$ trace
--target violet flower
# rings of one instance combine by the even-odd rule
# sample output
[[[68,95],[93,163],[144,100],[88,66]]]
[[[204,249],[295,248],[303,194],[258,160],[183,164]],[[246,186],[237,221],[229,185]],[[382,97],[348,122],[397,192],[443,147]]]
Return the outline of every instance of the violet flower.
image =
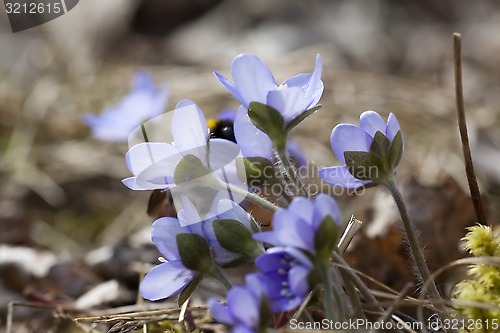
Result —
[[[309,284],[308,277],[313,267],[313,263],[300,251],[291,247],[274,247],[267,250],[267,252],[256,259],[256,265],[261,273],[261,280],[264,287],[273,312],[290,311],[296,309],[302,302],[311,289]]]
[[[138,144],[129,149],[126,156],[127,166],[134,176],[124,179],[123,183],[132,190],[170,189],[177,210],[181,209],[179,195],[188,195],[190,200],[194,202],[202,215],[214,208],[210,204],[224,198],[240,202],[244,199],[225,190],[212,189],[225,182],[246,190],[245,184],[238,178],[236,157],[241,153],[238,147],[234,142],[222,139],[209,139],[209,133],[204,115],[195,103],[189,100],[182,100],[177,106],[174,112],[171,129],[174,142],[170,143],[156,142],[146,142]],[[175,187],[180,180],[184,186],[176,191]],[[181,171],[178,167],[181,161],[185,162]],[[195,183],[199,186],[189,188]]]
[[[273,230],[254,234],[254,239],[276,246],[293,247],[307,251],[312,254],[316,253],[315,240],[316,232],[325,218],[329,215],[338,225],[340,221],[340,211],[338,206],[334,199],[325,194],[320,194],[312,201],[302,197],[297,197],[293,199],[288,208],[279,210],[274,214],[272,222]]]
[[[228,325],[232,327],[231,333],[254,333],[263,331],[267,325],[268,318],[262,318],[261,315],[267,312],[264,306],[266,306],[265,292],[260,279],[256,274],[248,274],[245,279],[246,285],[232,288],[227,295],[227,304],[223,305],[218,300],[213,298],[208,300],[208,304],[209,310],[214,320],[219,323]]]
[[[178,214],[178,218],[164,217],[157,219],[152,225],[152,240],[160,252],[167,261],[153,268],[145,277],[141,283],[140,290],[143,297],[152,301],[169,297],[180,292],[198,273],[186,268],[182,263],[177,244],[176,235],[184,233],[195,233],[206,239],[213,253],[214,260],[217,265],[222,266],[237,260],[242,255],[223,249],[216,239],[212,224],[215,219],[231,219],[241,222],[248,230],[252,232],[250,215],[243,210],[238,204],[229,200],[220,200],[217,204],[217,208],[212,217],[199,223],[194,223],[190,220],[198,222],[200,218],[194,205],[188,201],[184,201],[184,208]]]
[[[277,110],[283,118],[286,125],[307,110],[316,106],[323,92],[323,84],[321,80],[322,65],[321,56],[317,55],[315,67],[312,74],[299,74],[287,79],[279,86],[266,65],[253,54],[242,54],[233,59],[231,71],[234,83],[230,82],[227,78],[215,71],[215,75],[226,88],[242,105],[237,112],[234,126],[236,139],[244,157],[256,157],[260,156],[271,160],[273,159],[271,139],[254,125],[247,113],[251,102],[258,102],[269,106]]]
[[[152,78],[146,72],[139,72],[134,75],[132,90],[116,105],[107,109],[99,115],[89,114],[88,113],[83,116],[83,121],[91,128],[93,137],[105,141],[126,142],[131,132],[145,121],[161,114],[164,110],[166,106],[168,97],[168,90],[164,87],[156,87]]]
[[[381,133],[392,143],[394,139],[400,130],[400,126],[394,114],[389,115],[387,123],[384,120],[377,112],[371,111],[364,111],[360,117],[360,126],[349,124],[339,124],[332,131],[330,140],[332,148],[336,156],[342,163],[346,164],[345,152],[370,152],[372,143],[377,132]],[[358,179],[353,176],[350,171],[348,165],[328,167],[318,170],[318,176],[324,181],[331,184],[345,188],[356,188],[373,182],[373,179]],[[399,156],[389,168],[393,169],[399,161]],[[388,170],[392,175],[395,170]],[[402,138],[401,140],[401,150],[402,148]],[[367,165],[367,169],[371,166]],[[380,161],[384,163],[387,161]]]

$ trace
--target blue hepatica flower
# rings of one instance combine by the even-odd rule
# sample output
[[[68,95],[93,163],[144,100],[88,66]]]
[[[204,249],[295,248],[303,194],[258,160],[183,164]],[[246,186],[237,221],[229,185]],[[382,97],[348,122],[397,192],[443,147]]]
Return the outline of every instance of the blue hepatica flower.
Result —
[[[272,143],[268,136],[257,128],[250,119],[247,112],[251,102],[258,102],[270,106],[278,111],[284,119],[285,125],[309,109],[316,106],[320,99],[324,88],[321,80],[322,64],[320,55],[317,56],[314,70],[312,74],[299,74],[287,79],[279,86],[266,65],[257,57],[251,54],[242,54],[233,59],[231,71],[234,83],[230,82],[227,78],[216,72],[215,74],[219,80],[226,88],[241,104],[236,116],[234,126],[236,139],[245,157],[254,157],[261,156],[272,160]]]
[[[313,268],[313,263],[299,250],[289,247],[274,247],[267,250],[267,252],[256,259],[256,265],[262,273],[261,280],[264,287],[273,312],[290,311],[297,308],[302,302],[311,289],[308,280],[309,274]]]
[[[261,318],[261,314],[266,312],[262,308],[264,302],[265,292],[258,274],[248,274],[245,279],[246,285],[232,288],[227,295],[227,304],[223,305],[216,299],[209,299],[208,303],[209,311],[216,322],[232,326],[231,332],[236,333],[253,333],[260,332],[262,328],[267,325],[265,318]]]
[[[206,239],[214,254],[214,260],[217,265],[225,265],[237,259],[242,255],[230,252],[221,247],[215,236],[212,223],[216,219],[231,219],[239,221],[252,232],[250,216],[239,205],[229,200],[220,200],[217,204],[217,208],[213,217],[202,222],[193,224],[190,220],[199,221],[200,218],[194,206],[188,201],[184,201],[184,208],[178,214],[178,218],[164,217],[158,219],[153,223],[152,230],[152,241],[166,260],[167,261],[155,267],[147,274],[141,283],[140,289],[142,297],[152,301],[166,298],[179,293],[198,273],[188,269],[183,265],[180,257],[176,239],[176,235],[184,233],[192,233],[197,234]]]
[[[329,196],[324,194],[319,194],[313,202],[303,197],[298,197],[294,198],[287,209],[281,209],[274,214],[272,222],[273,230],[254,234],[254,239],[276,246],[281,246],[298,248],[312,253],[316,252],[314,241],[316,232],[323,221],[328,215],[338,224],[340,221],[340,211],[338,206],[334,199]]]
[[[133,81],[133,86],[131,91],[116,105],[107,109],[99,115],[89,114],[85,114],[83,117],[84,122],[91,128],[93,137],[105,141],[126,142],[132,131],[142,123],[147,120],[155,117],[164,112],[167,103],[168,95],[168,90],[164,87],[156,87],[152,78],[146,72],[140,72],[135,74]]]
[[[337,157],[342,163],[346,163],[344,153],[351,151],[369,152],[376,133],[381,132],[391,143],[400,130],[400,126],[395,115],[391,113],[388,118],[387,124],[384,120],[377,112],[371,111],[364,111],[360,117],[360,126],[349,124],[339,124],[333,129],[330,140],[332,149]],[[345,188],[357,188],[372,182],[372,180],[364,180],[356,179],[350,172],[346,164],[342,166],[328,167],[318,170],[319,177],[325,182]]]
[[[209,139],[209,133],[204,115],[195,103],[189,100],[181,100],[175,109],[171,127],[173,139],[173,143],[155,142],[146,142],[138,144],[129,149],[126,155],[127,166],[134,176],[124,179],[123,183],[132,190],[172,189],[176,186],[175,175],[179,161],[188,156],[193,157],[202,163],[201,170],[187,170],[192,168],[186,167],[183,173],[202,174],[196,182],[202,184],[204,180],[211,182],[214,176],[223,181],[245,189],[245,184],[238,178],[236,157],[240,154],[239,146],[233,142],[222,139]],[[218,199],[231,198],[239,202],[243,199],[224,191],[209,194],[215,204]],[[180,203],[177,199],[177,192],[186,194],[187,189],[176,191],[171,191],[175,204]],[[197,189],[190,190],[190,196],[196,195]],[[202,204],[206,204],[206,198]],[[203,213],[207,212],[206,208]]]

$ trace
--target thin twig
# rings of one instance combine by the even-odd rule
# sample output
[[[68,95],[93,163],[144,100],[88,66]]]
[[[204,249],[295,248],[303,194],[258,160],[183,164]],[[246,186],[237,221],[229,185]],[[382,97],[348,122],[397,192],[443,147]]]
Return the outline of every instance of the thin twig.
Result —
[[[454,44],[454,65],[455,83],[456,105],[457,109],[458,123],[463,151],[466,173],[469,187],[477,219],[480,224],[487,225],[487,221],[482,202],[478,183],[475,174],[471,154],[467,130],[465,114],[462,79],[461,46],[461,34],[455,32],[453,36]]]

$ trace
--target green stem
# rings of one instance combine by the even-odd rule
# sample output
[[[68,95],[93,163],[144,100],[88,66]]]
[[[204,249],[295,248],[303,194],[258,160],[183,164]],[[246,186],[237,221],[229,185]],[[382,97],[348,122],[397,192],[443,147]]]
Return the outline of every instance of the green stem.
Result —
[[[286,148],[282,149],[275,149],[275,157],[278,163],[282,165],[282,168],[288,181],[288,184],[292,185],[297,191],[300,195],[305,197],[310,198],[310,195],[306,189],[303,181],[296,169],[291,162]]]
[[[320,265],[319,270],[324,287],[324,298],[323,305],[325,313],[326,319],[336,322],[337,317],[336,319],[333,303],[334,302],[333,291],[331,280],[329,272],[329,265]]]
[[[221,183],[220,187],[228,190],[236,195],[244,197],[248,200],[272,212],[275,212],[281,208],[262,197],[256,194],[240,188],[231,184],[222,182]]]
[[[402,196],[394,179],[392,179],[385,185],[391,193],[395,201],[401,216],[404,228],[412,256],[414,260],[422,280],[422,282],[429,281],[431,276],[430,271],[426,263],[422,249],[420,245],[412,222],[407,211],[407,209]],[[444,307],[441,296],[434,281],[432,281],[428,290],[428,293],[431,299],[437,300],[440,308]]]
[[[227,290],[229,290],[233,288],[233,286],[229,281],[222,271],[220,269],[218,266],[214,265],[212,271],[211,269],[210,275],[218,280],[224,285]]]

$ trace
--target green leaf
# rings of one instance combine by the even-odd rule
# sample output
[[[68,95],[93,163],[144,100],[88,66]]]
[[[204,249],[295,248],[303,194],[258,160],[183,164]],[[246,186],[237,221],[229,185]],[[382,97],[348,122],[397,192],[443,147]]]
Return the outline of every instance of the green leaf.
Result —
[[[178,163],[175,169],[174,174],[174,179],[176,184],[181,184],[187,182],[193,181],[204,177],[203,180],[208,178],[203,176],[210,175],[212,172],[208,167],[204,165],[202,161],[194,155],[190,154],[183,157]]]
[[[333,251],[337,244],[338,232],[338,227],[332,217],[328,215],[323,220],[320,225],[315,234],[314,242],[317,256],[321,262],[328,262],[331,256],[332,251]]]
[[[349,171],[356,179],[363,180],[372,180],[370,173],[371,168],[371,164],[370,153],[366,152],[358,151],[347,151],[343,153]]]
[[[398,132],[395,136],[390,144],[389,150],[388,153],[388,161],[389,165],[392,170],[398,165],[402,157],[403,149],[403,143],[401,131],[398,131]]]
[[[316,112],[318,110],[322,107],[321,105],[317,105],[317,106],[307,110],[299,115],[288,123],[285,128],[286,133],[288,133],[298,125],[309,116]]]
[[[184,266],[188,269],[209,275],[215,265],[211,256],[211,252],[206,239],[199,235],[195,234],[189,234],[178,234],[176,237],[177,244],[181,260]]]
[[[261,103],[255,102],[251,102],[249,106],[248,113],[249,117],[257,128],[261,130],[268,135],[276,149],[284,149],[286,145],[286,132],[284,126],[284,119],[278,111],[271,107],[267,105]]]
[[[197,274],[185,287],[179,295],[178,298],[178,306],[181,307],[189,298],[196,289],[203,279],[203,274]]]
[[[219,243],[223,248],[231,252],[241,254],[248,258],[253,259],[255,258],[264,252],[260,243],[253,239],[252,234],[241,222],[229,219],[220,219],[213,221],[214,232]]]

